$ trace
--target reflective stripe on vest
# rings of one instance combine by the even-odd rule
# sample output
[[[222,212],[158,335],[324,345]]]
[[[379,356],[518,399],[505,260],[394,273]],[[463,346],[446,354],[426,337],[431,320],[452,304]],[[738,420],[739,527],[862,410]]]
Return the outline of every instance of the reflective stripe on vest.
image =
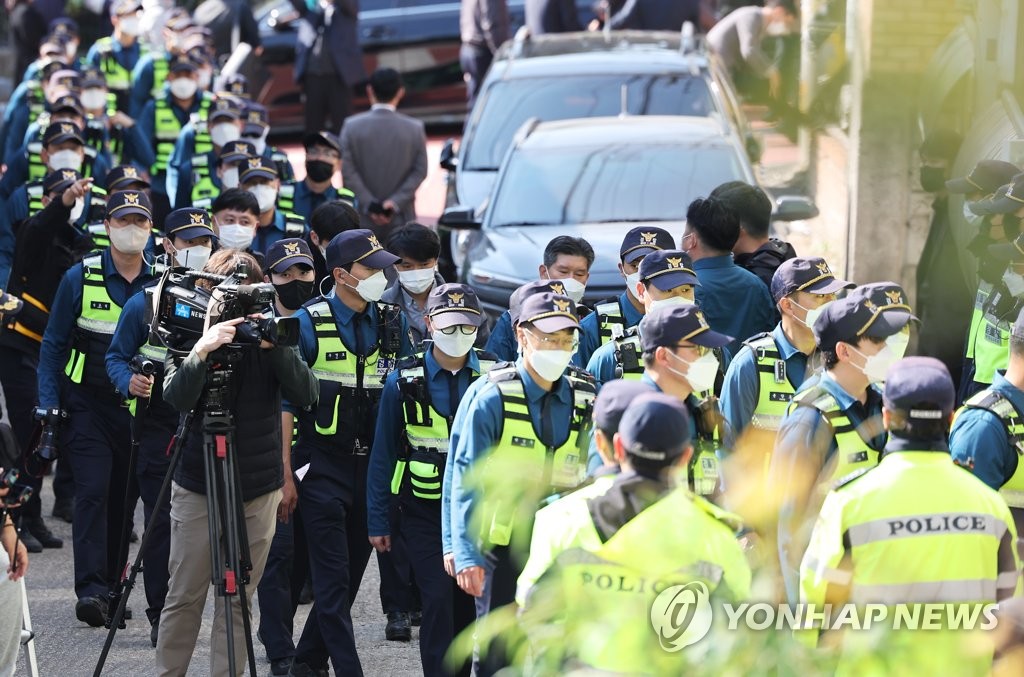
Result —
[[[974,349],[975,372],[972,380],[978,383],[991,384],[997,371],[1006,368],[1009,360],[1009,347],[1010,323],[994,317],[991,313],[983,313],[982,321],[977,334]]]
[[[791,402],[787,411],[791,412],[798,406],[810,406],[818,410],[827,421],[832,429],[837,451],[833,460],[834,466],[828,477],[818,479],[826,482],[830,485],[857,470],[873,467],[878,464],[878,452],[865,441],[839,406],[835,398],[821,387],[813,387],[796,395]]]
[[[220,191],[212,180],[209,165],[209,156],[205,154],[201,155],[197,155],[192,158],[193,178],[193,185],[191,193],[191,199],[193,202],[203,199],[211,199],[217,197]]]
[[[1017,454],[1017,466],[1013,475],[1000,487],[999,492],[1011,508],[1024,508],[1024,421],[1014,405],[1003,394],[993,390],[983,390],[970,398],[957,413],[957,417],[966,408],[986,409],[999,418],[1006,430],[1010,447]]]
[[[975,349],[978,333],[983,323],[984,312],[984,308],[993,286],[991,283],[980,281],[976,294],[967,341],[965,347],[965,358],[973,360],[975,357]]]
[[[41,181],[33,181],[26,186],[26,191],[28,198],[28,218],[31,218],[40,212],[44,207],[42,200],[44,194],[44,188]]]
[[[153,59],[153,85],[151,91],[151,96],[155,99],[160,96],[163,91],[163,86],[169,73],[169,63],[166,55],[158,56]]]
[[[83,260],[82,297],[82,308],[76,320],[77,336],[65,368],[65,373],[73,383],[82,384],[88,366],[93,373],[98,369],[105,373],[104,361],[106,354],[93,354],[89,349],[90,344],[108,344],[116,328],[121,309],[110,297],[106,287],[102,265],[102,258],[98,255],[92,255]],[[89,383],[98,386],[109,385],[101,383]],[[98,365],[90,364],[98,360]]]
[[[298,214],[290,213],[284,213],[285,223],[285,236],[291,238],[300,238],[304,236],[306,232],[306,223],[304,218]]]
[[[42,181],[48,172],[46,164],[42,161],[41,154],[43,146],[42,141],[31,141],[27,146],[28,176],[28,181]]]
[[[277,209],[286,213],[294,212],[294,207],[295,183],[282,183],[279,188],[276,205]]]
[[[538,503],[528,500],[524,503],[522,494],[517,498],[512,496],[517,490],[536,495],[537,502],[548,494],[577,486],[585,475],[592,407],[596,393],[593,382],[583,371],[564,374],[572,393],[573,409],[567,440],[557,448],[544,446],[533,424],[523,385],[515,366],[490,371],[488,376],[498,386],[503,406],[501,436],[486,460],[492,471],[503,472],[503,468],[515,467],[522,470],[521,475],[513,478],[519,487],[493,498],[485,493],[483,500],[485,539],[488,543],[501,546],[510,544],[517,514],[528,510],[532,513]],[[504,483],[504,477],[490,477],[489,481]]]
[[[759,338],[745,342],[753,352],[757,364],[759,393],[756,407],[749,422],[753,427],[762,430],[777,431],[786,412],[788,405],[795,393],[795,389],[791,384],[786,374],[786,363],[782,358],[775,340],[769,333]]]
[[[165,173],[176,142],[181,133],[183,126],[175,115],[171,107],[171,98],[169,94],[155,99],[154,120],[154,148],[156,159],[151,168],[151,174]],[[212,99],[203,96],[196,119],[205,125]]]
[[[95,44],[101,55],[100,64],[100,70],[104,73],[108,90],[114,91],[125,92],[129,90],[131,85],[131,71],[120,64],[113,53],[113,38],[108,36],[98,40]]]
[[[618,300],[601,303],[595,305],[595,311],[598,315],[599,339],[599,345],[603,345],[614,339],[622,338],[625,334],[626,329],[624,316]]]

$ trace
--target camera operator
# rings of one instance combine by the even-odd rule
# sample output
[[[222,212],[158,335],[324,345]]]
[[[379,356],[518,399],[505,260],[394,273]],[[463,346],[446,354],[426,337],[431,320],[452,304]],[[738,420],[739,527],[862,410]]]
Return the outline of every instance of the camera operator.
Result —
[[[241,353],[238,361],[231,367],[235,425],[234,438],[252,569],[245,590],[248,600],[260,581],[275,528],[278,505],[282,496],[281,395],[298,407],[308,407],[317,400],[317,381],[295,349],[265,344],[228,349]],[[189,430],[174,477],[171,496],[171,518],[172,522],[169,589],[160,622],[156,662],[159,675],[183,675],[187,672],[202,621],[202,614],[211,579],[210,553],[202,426],[197,423]],[[215,351],[233,342],[241,317],[212,325],[183,360],[169,359],[165,367],[163,398],[181,412],[200,406],[206,384],[209,360],[220,361]],[[224,598],[217,597],[211,639],[212,675],[226,675],[228,668]],[[225,249],[212,255],[204,271],[229,276],[240,262],[250,270],[249,283],[262,282],[257,263],[249,254]],[[238,596],[232,598],[235,664],[243,671],[246,661],[246,644]]]
[[[7,291],[27,301],[17,317],[8,314],[4,317],[0,331],[0,348],[5,356],[0,362],[0,384],[3,388],[11,425],[22,456],[19,468],[24,469],[34,426],[33,407],[38,400],[37,379],[40,345],[49,320],[49,310],[63,275],[90,246],[90,239],[71,224],[74,220],[76,206],[89,193],[93,178],[83,178],[75,170],[57,170],[43,180],[42,210],[22,223],[17,231],[14,260]],[[40,491],[43,480],[25,472],[21,480],[33,488],[33,495],[19,511],[28,551],[41,552],[43,545],[62,547],[62,541],[51,533],[41,517]],[[70,510],[71,496],[60,496],[57,503],[65,502],[65,506],[54,506]]]
[[[145,524],[153,531],[143,554],[144,581],[152,646],[156,646],[160,614],[167,592],[170,543],[170,504],[167,496],[162,504],[157,503],[162,482],[169,466],[167,451],[179,419],[179,413],[162,399],[162,382],[167,350],[150,336],[150,328],[146,320],[147,308],[153,307],[152,286],[128,300],[121,313],[106,359],[107,374],[119,392],[131,400],[130,410],[134,418],[134,438],[137,445],[136,479],[144,507]],[[215,237],[209,214],[203,209],[185,208],[171,212],[165,219],[163,248],[174,265],[201,271],[209,258]],[[135,361],[140,357],[149,361],[155,371],[150,375],[143,374]]]
[[[133,295],[156,279],[142,256],[152,228],[151,204],[144,192],[131,190],[114,193],[108,201],[105,224],[111,248],[91,254],[67,271],[57,291],[41,346],[38,380],[40,408],[51,410],[67,409],[67,456],[71,462],[76,485],[73,530],[77,618],[96,628],[105,624],[109,592],[118,580],[120,564],[118,550],[122,520],[123,496],[134,480],[128,477],[127,466],[130,455],[130,418],[122,397],[114,388],[105,370],[105,359],[122,306]]]

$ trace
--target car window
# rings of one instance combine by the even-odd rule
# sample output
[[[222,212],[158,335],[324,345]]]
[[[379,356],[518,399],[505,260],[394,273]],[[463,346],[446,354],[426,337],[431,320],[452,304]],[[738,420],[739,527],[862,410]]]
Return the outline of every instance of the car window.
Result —
[[[532,224],[571,224],[610,221],[682,221],[688,204],[726,181],[747,179],[737,155],[731,147],[716,141],[711,143],[649,145],[616,143],[588,148],[542,148],[518,151],[512,156],[496,193],[490,223],[494,226]]]
[[[480,120],[468,141],[465,168],[471,170],[497,169],[517,129],[528,119],[536,117],[543,121],[616,115],[621,112],[622,85],[627,84],[627,111],[636,115],[674,115],[709,116],[715,109],[705,80],[689,75],[648,75],[622,74],[611,75],[535,78],[498,81],[488,88],[480,112],[474,111],[474,118]]]

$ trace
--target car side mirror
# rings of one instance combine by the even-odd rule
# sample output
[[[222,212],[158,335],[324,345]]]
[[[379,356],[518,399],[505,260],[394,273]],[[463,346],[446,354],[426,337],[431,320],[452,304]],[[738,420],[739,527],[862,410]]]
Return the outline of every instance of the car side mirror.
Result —
[[[751,133],[746,135],[745,140],[745,151],[750,161],[755,164],[760,162],[763,152],[763,148],[761,142],[754,134]]]
[[[439,164],[442,169],[452,172],[456,171],[458,164],[458,158],[454,148],[454,139],[449,137],[445,142],[441,150],[440,155]]]
[[[772,217],[773,220],[787,222],[805,220],[819,216],[819,210],[811,199],[803,196],[793,195],[783,196],[776,199],[776,205]]]
[[[438,221],[439,225],[454,230],[473,230],[481,228],[481,223],[472,207],[458,205],[445,210]]]

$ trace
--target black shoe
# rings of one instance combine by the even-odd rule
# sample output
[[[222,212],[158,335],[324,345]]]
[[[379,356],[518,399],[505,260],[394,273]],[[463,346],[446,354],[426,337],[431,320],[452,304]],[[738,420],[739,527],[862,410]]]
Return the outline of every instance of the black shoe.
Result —
[[[92,627],[100,627],[105,625],[108,606],[106,598],[99,596],[92,596],[79,599],[75,607],[77,619],[86,623]]]
[[[289,675],[294,659],[291,657],[284,658],[271,661],[271,674],[277,676],[284,676]]]
[[[300,592],[298,602],[301,605],[307,605],[312,603],[314,598],[311,582],[308,578]]]
[[[57,499],[54,504],[51,514],[52,516],[63,520],[68,523],[72,523],[73,519],[73,499],[64,498],[66,499]]]
[[[158,641],[159,619],[157,622],[152,624],[151,627],[150,638],[152,647],[156,648]]]
[[[293,662],[292,663],[287,674],[290,677],[329,677],[329,672],[326,666],[317,668],[312,667],[305,663]]]
[[[43,550],[43,546],[37,538],[26,528],[22,528],[19,532],[19,537],[21,541],[25,546],[28,553],[41,553]]]
[[[23,519],[22,527],[26,530],[41,544],[43,548],[62,548],[63,541],[52,533],[41,517],[30,519]]]
[[[385,633],[386,639],[390,641],[401,641],[405,642],[410,641],[412,634],[409,615],[407,612],[391,612],[387,614],[388,622],[386,626]]]
[[[422,611],[415,611],[410,613],[410,622],[412,626],[419,627],[422,621]]]

